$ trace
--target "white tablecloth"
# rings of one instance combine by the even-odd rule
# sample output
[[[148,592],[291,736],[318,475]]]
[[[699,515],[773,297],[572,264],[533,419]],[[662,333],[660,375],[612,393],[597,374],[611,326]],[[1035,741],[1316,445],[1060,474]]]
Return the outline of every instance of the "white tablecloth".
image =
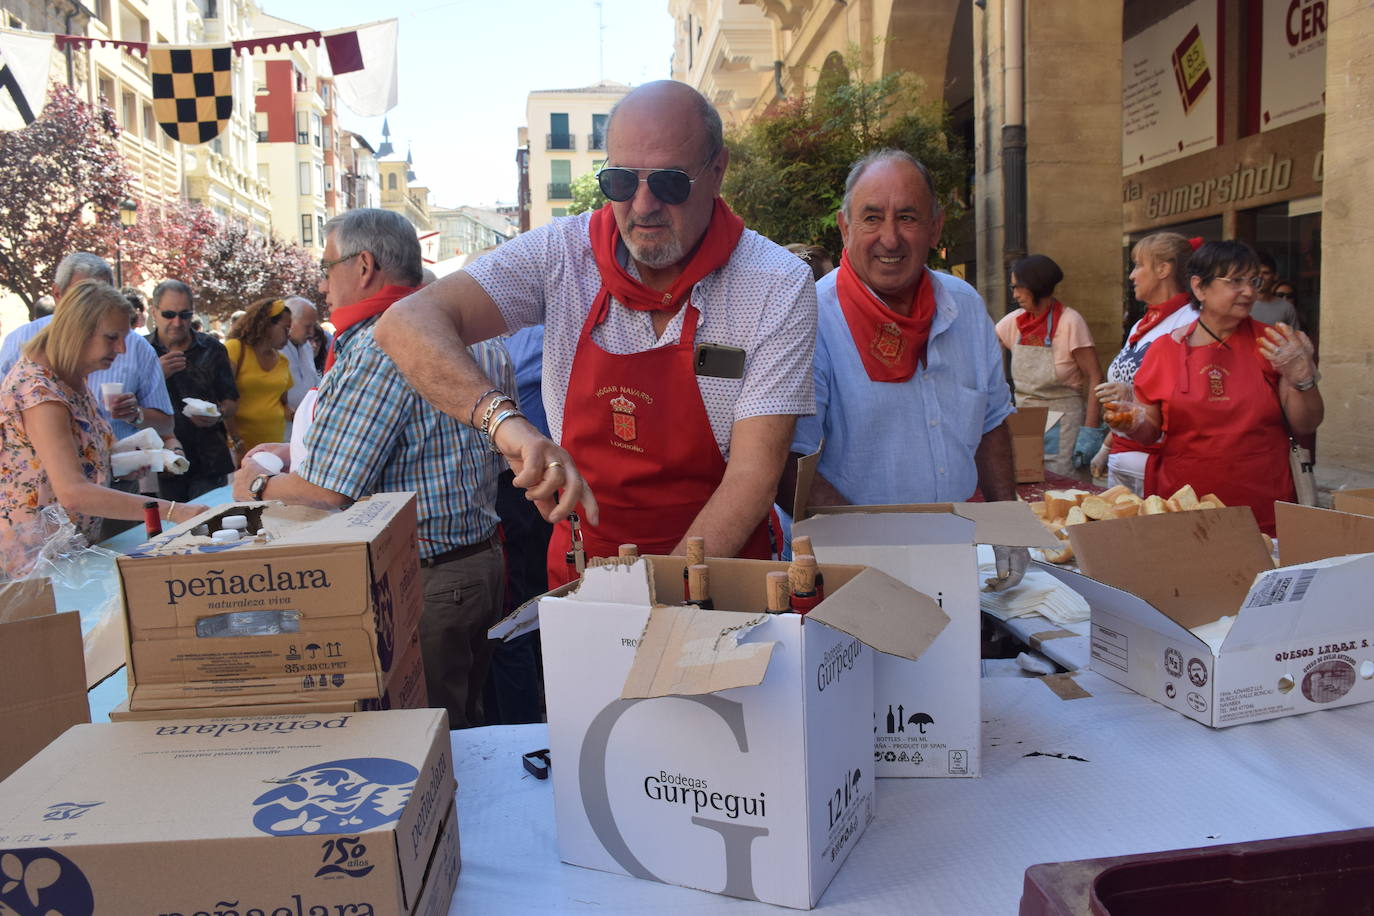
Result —
[[[1087,671],[1073,676],[1092,697],[1063,701],[1037,679],[983,678],[983,776],[976,779],[878,779],[878,815],[822,899],[820,909],[828,913],[1016,914],[1026,866],[1037,863],[1208,845],[1374,825],[1369,761],[1374,759],[1374,703],[1213,731]],[[787,912],[781,908],[564,865],[558,860],[551,782],[535,780],[521,767],[520,754],[548,746],[544,725],[473,729],[453,733],[463,862],[451,914],[588,912],[602,914]]]

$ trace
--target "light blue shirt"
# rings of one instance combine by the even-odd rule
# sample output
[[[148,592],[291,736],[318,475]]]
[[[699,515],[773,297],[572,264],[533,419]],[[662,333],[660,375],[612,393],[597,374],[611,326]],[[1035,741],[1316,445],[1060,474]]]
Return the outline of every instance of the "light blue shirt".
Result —
[[[544,328],[542,324],[523,328],[502,339],[513,361],[518,392],[517,397],[520,408],[528,420],[547,437],[549,432],[542,392],[542,369]]]
[[[838,300],[835,270],[817,282],[818,326],[814,366],[816,414],[798,418],[792,451],[809,455],[825,444],[818,470],[853,505],[964,501],[978,488],[974,456],[984,434],[996,428],[1014,410],[1003,372],[1002,349],[982,299],[970,285],[950,275],[928,270],[927,279],[935,284],[936,309],[927,346],[925,364],[905,383],[874,382],[868,377]]]
[[[103,382],[122,382],[126,392],[136,394],[139,406],[162,411],[171,416],[173,411],[161,367],[155,351],[144,336],[131,329],[125,339],[125,352],[117,356],[109,369],[90,373],[87,378],[87,387],[95,398],[102,416],[110,422],[116,439],[124,438],[137,432],[138,428],[126,422],[113,419],[105,407],[100,391]],[[20,357],[24,345],[50,322],[52,316],[45,316],[17,328],[5,337],[0,347],[0,378],[7,374]]]

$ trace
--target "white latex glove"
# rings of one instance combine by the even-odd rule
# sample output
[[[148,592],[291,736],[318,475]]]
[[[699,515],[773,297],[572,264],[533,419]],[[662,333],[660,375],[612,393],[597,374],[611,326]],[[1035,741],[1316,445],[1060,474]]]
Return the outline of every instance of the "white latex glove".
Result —
[[[1103,422],[1114,431],[1129,438],[1133,438],[1133,434],[1142,428],[1146,421],[1146,412],[1144,406],[1138,402],[1131,400],[1125,401],[1109,401],[1104,403]]]
[[[988,591],[1003,591],[1020,583],[1028,566],[1029,560],[1028,548],[993,545],[997,577],[985,580],[985,585]]]
[[[1133,399],[1133,390],[1131,386],[1121,382],[1107,381],[1096,386],[1093,392],[1101,404],[1110,401],[1125,401]]]
[[[1258,348],[1285,380],[1293,384],[1306,384],[1314,377],[1316,370],[1313,358],[1313,346],[1305,333],[1293,329],[1281,322],[1265,330],[1265,336],[1258,341]]]
[[[1091,473],[1095,479],[1105,478],[1108,472],[1108,460],[1110,452],[1111,436],[1108,437],[1090,464]]]

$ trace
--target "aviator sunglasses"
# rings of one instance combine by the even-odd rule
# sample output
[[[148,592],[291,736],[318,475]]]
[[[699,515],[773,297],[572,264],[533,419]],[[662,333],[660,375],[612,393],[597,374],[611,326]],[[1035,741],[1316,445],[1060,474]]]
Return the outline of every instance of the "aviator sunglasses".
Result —
[[[671,205],[681,204],[689,197],[694,183],[717,156],[716,150],[695,177],[679,169],[652,169],[644,179],[638,175],[645,168],[603,166],[597,174],[598,184],[603,194],[611,201],[622,202],[630,200],[635,194],[641,181],[647,183],[652,194],[663,203]]]

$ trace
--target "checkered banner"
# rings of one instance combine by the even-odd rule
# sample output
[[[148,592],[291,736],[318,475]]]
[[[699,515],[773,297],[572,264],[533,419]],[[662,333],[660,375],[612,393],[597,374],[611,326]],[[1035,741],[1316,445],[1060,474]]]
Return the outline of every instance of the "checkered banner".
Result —
[[[214,139],[223,129],[232,113],[232,45],[186,48],[150,46],[149,53],[155,117],[164,131],[174,139],[187,144],[201,144]]]

